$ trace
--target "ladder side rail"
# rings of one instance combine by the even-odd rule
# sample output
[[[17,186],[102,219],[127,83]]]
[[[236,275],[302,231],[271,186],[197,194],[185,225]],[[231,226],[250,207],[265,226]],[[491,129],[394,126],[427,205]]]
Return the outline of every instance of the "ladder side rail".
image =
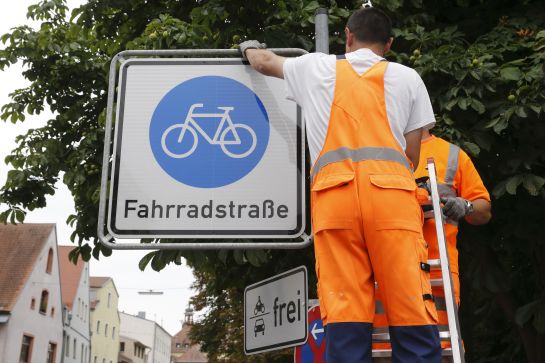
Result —
[[[465,363],[462,341],[460,333],[460,327],[458,317],[458,308],[455,299],[448,255],[447,244],[444,229],[444,223],[440,203],[440,199],[437,184],[437,178],[435,164],[433,158],[427,158],[427,167],[429,176],[432,202],[436,229],[441,266],[441,270],[444,286],[445,298],[448,321],[452,351],[452,355],[454,363]]]

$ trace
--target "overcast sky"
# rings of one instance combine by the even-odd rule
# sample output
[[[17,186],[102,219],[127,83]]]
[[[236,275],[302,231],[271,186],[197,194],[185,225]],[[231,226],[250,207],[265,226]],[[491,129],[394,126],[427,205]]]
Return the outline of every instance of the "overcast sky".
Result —
[[[120,295],[119,310],[135,315],[138,311],[145,311],[148,318],[162,324],[169,333],[174,334],[179,331],[189,299],[195,293],[189,288],[194,279],[190,269],[185,265],[181,267],[173,265],[169,266],[159,273],[155,272],[149,268],[143,273],[138,268],[138,261],[148,252],[128,251],[114,251],[111,257],[91,261],[90,268],[92,276],[109,276],[113,278]],[[70,245],[71,230],[65,223],[68,216],[74,212],[73,202],[69,190],[59,181],[55,195],[47,200],[47,207],[27,214],[26,223],[56,223],[59,245]],[[41,127],[52,115],[45,112],[38,116],[27,117],[26,122],[15,124],[0,122],[0,185],[4,185],[8,169],[3,160],[15,146],[15,137],[26,132],[30,128]],[[26,19],[27,7],[39,0],[22,0],[12,1],[2,0],[0,7],[0,35],[19,25],[31,23]],[[19,64],[5,71],[0,73],[0,105],[7,103],[9,99],[8,94],[15,89],[23,87],[28,84],[21,75],[22,69]],[[163,295],[139,296],[138,291],[150,289],[164,291]],[[68,0],[68,5],[72,8],[87,1],[84,0]]]

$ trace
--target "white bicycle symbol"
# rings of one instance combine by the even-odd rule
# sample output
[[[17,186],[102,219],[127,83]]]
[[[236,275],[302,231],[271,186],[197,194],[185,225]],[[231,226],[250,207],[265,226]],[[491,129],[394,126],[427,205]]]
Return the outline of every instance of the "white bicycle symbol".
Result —
[[[257,138],[254,130],[245,124],[237,123],[233,123],[229,114],[235,107],[217,107],[224,113],[202,113],[198,114],[194,112],[196,108],[201,108],[204,104],[193,104],[190,108],[184,122],[179,124],[175,124],[167,128],[162,135],[161,140],[161,145],[164,153],[173,158],[184,158],[190,156],[197,148],[199,138],[197,132],[201,134],[208,143],[212,145],[219,145],[224,153],[232,158],[243,158],[251,154],[255,149],[257,142]],[[177,141],[180,145],[187,133],[193,137],[193,142],[191,147],[188,151],[179,153],[173,152],[169,149],[166,143],[167,136],[176,129],[180,129]],[[218,128],[212,138],[202,129],[194,119],[194,117],[203,118],[221,118]],[[241,153],[237,153],[229,151],[228,146],[233,145],[241,145],[242,143],[237,129],[240,131],[245,130],[250,134],[252,142],[249,148],[245,151]],[[224,140],[230,131],[234,140]],[[223,127],[227,122],[227,127]]]

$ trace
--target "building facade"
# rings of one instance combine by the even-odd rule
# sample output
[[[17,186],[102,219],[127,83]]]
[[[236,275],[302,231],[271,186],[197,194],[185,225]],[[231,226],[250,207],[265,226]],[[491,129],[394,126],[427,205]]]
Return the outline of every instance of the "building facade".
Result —
[[[71,246],[59,246],[59,261],[61,285],[63,309],[63,349],[62,353],[63,357],[62,363],[90,363],[90,306],[89,269],[88,263],[78,259],[77,264],[73,264],[69,259],[69,254],[73,247]]]
[[[148,354],[150,350],[149,347],[138,341],[124,336],[120,336],[120,350],[119,354],[118,363],[148,363]]]
[[[148,355],[148,363],[171,363],[171,342],[172,336],[163,328],[154,321],[146,319],[144,314],[140,312],[140,316],[136,316],[120,312],[121,322],[121,335],[139,341],[149,347],[150,351]]]
[[[31,224],[9,225],[0,224],[0,362],[14,362],[25,363],[36,362],[61,363],[62,331],[62,308],[55,224]]]
[[[90,319],[91,323],[90,327],[91,333],[91,363],[116,363],[118,358],[119,350],[120,319],[118,309],[118,301],[119,295],[112,279],[108,277],[90,277],[90,307],[91,315]]]

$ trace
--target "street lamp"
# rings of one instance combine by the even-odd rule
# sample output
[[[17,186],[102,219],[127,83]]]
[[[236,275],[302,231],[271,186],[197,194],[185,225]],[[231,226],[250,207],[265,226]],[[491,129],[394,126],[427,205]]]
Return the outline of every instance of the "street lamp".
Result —
[[[165,293],[162,291],[158,291],[151,289],[143,291],[138,291],[138,294],[143,295],[162,295]]]

